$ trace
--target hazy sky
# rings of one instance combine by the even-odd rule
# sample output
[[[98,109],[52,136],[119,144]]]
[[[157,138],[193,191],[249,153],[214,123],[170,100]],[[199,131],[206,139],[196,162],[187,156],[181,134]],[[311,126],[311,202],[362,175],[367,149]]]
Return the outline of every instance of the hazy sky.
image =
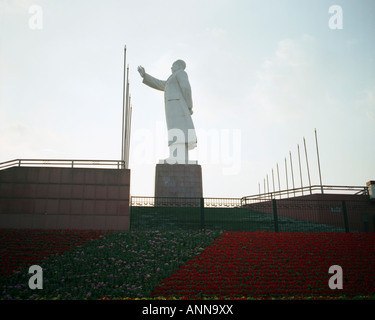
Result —
[[[258,193],[258,182],[263,192],[264,179],[268,173],[270,184],[273,168],[276,177],[276,163],[280,168],[281,190],[286,188],[285,157],[287,161],[290,188],[292,186],[289,151],[292,155],[295,185],[300,186],[297,145],[300,147],[304,187],[308,182],[303,142],[305,136],[312,184],[319,184],[314,128],[317,128],[323,185],[364,185],[375,176],[375,0],[310,0],[184,0],[31,0],[0,0],[0,162],[16,159],[121,159],[123,75],[123,49],[126,44],[133,110],[131,144],[130,149],[131,195],[154,195],[155,165],[168,154],[163,94],[144,85],[137,71],[138,64],[144,66],[147,73],[164,80],[169,76],[172,63],[179,58],[185,60],[192,89],[194,107],[193,121],[197,130],[198,147],[190,156],[202,165],[204,197],[240,197]],[[328,11],[334,4],[343,10]]]

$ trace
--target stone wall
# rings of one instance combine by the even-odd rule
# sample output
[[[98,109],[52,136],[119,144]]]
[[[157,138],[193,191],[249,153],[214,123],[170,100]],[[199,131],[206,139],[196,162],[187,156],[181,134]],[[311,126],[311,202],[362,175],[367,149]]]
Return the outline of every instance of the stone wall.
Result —
[[[200,165],[180,164],[157,164],[155,172],[155,197],[164,197],[187,198],[202,198],[203,194],[202,183],[202,170]]]
[[[0,228],[60,229],[129,230],[130,217],[129,204],[130,170],[116,169],[58,168],[34,167],[13,167],[8,169],[0,171]]]

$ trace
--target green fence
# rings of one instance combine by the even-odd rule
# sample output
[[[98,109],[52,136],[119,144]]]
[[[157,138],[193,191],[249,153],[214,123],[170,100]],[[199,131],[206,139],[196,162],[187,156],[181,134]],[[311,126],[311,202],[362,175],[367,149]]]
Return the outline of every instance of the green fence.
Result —
[[[238,231],[245,230],[249,231],[258,230],[274,230],[274,225],[272,216],[243,208],[205,208],[203,218],[202,211],[199,207],[186,208],[172,207],[131,207],[131,230],[172,229],[191,229],[195,230],[200,229],[217,229]]]
[[[367,223],[367,229],[362,227],[361,220],[366,212],[368,222],[374,220],[375,208],[363,206],[363,200],[358,207],[354,202],[342,201],[307,200],[309,201],[277,200],[265,201],[249,205],[242,205],[241,199],[207,198],[202,199],[190,198],[164,198],[142,197],[132,197],[130,223],[131,230],[174,230],[178,229],[193,230],[203,229],[239,231],[255,231],[260,230],[265,231],[314,232],[345,232],[370,231]],[[348,208],[354,208],[348,214]],[[362,208],[360,213],[357,208]],[[365,212],[363,208],[367,208]]]

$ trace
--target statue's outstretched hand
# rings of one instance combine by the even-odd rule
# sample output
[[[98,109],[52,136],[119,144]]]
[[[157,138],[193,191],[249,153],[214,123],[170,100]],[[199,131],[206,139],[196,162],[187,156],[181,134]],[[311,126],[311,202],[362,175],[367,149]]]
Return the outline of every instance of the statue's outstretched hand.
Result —
[[[145,73],[145,69],[141,66],[139,66],[138,69],[138,71],[142,78],[144,77]]]

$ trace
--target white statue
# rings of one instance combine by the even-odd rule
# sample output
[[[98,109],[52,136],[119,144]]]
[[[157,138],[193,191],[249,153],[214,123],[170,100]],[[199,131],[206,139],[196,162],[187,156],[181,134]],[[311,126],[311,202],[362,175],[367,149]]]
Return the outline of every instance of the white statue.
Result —
[[[155,89],[164,91],[165,110],[168,134],[169,158],[163,163],[173,164],[177,163],[182,164],[197,163],[189,161],[188,156],[188,151],[195,148],[197,144],[197,140],[195,130],[191,116],[193,114],[192,107],[193,107],[192,100],[191,89],[187,73],[184,71],[186,67],[185,61],[177,60],[172,64],[172,75],[165,81],[159,80],[146,73],[144,68],[141,66],[138,67],[138,71],[143,79],[143,83]]]

